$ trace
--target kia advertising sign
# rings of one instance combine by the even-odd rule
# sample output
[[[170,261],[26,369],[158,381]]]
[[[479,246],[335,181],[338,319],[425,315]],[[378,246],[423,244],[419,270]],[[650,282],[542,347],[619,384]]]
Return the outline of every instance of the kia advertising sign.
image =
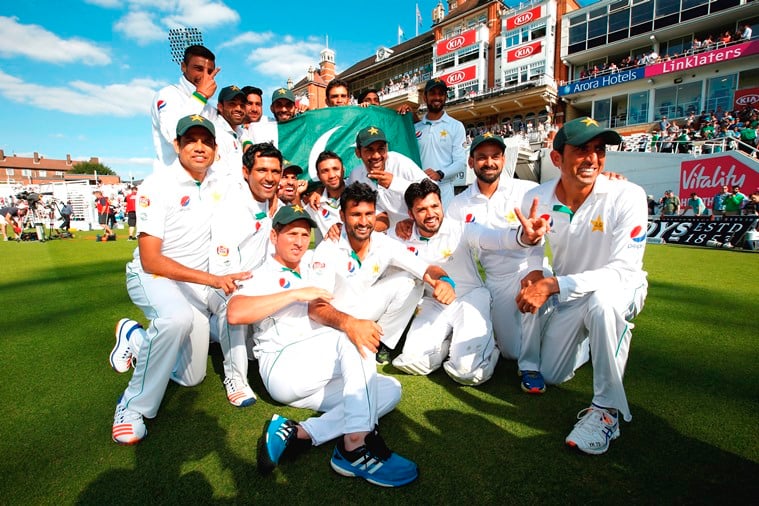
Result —
[[[734,97],[734,103],[733,110],[741,110],[747,107],[759,108],[759,88],[750,88],[748,89],[736,90]]]
[[[436,45],[436,55],[439,57],[459,50],[466,47],[474,44],[477,42],[476,29],[470,29],[454,37],[439,41]]]
[[[538,6],[526,11],[522,12],[507,19],[506,24],[506,29],[511,30],[535,21],[542,17],[542,6]]]
[[[507,61],[511,62],[519,60],[533,56],[538,55],[542,52],[542,43],[539,41],[526,45],[520,46],[507,52]]]
[[[736,158],[727,155],[710,158],[703,157],[693,160],[683,161],[681,165],[680,190],[679,194],[681,201],[686,201],[690,194],[694,192],[703,199],[708,209],[712,207],[713,196],[725,185],[731,188],[735,185],[740,186],[744,194],[748,195],[759,188],[759,173]]]
[[[477,77],[477,69],[476,64],[468,67],[450,72],[439,77],[450,87],[470,81]]]

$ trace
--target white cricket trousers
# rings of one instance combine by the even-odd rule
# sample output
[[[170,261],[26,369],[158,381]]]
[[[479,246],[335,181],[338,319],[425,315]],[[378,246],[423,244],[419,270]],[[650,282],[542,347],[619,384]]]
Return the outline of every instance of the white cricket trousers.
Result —
[[[516,360],[520,356],[522,337],[522,314],[517,307],[516,298],[520,290],[521,279],[528,273],[525,269],[507,275],[495,276],[486,276],[486,286],[490,292],[492,300],[491,307],[491,318],[496,341],[502,356],[507,359]]]
[[[630,347],[633,324],[628,322],[642,310],[647,292],[647,284],[631,289],[616,287],[604,288],[578,299],[563,303],[550,303],[556,299],[549,299],[541,316],[542,334],[540,370],[546,382],[554,385],[572,379],[575,370],[587,360],[587,353],[583,344],[588,339],[593,370],[593,403],[599,406],[618,409],[628,422],[632,418],[623,385],[623,378]]]
[[[389,270],[363,295],[360,301],[352,302],[350,310],[345,312],[356,318],[376,321],[384,331],[380,341],[393,350],[396,347],[402,336],[403,332],[411,319],[422,296],[424,287],[421,281],[415,278],[406,271],[394,270]]]
[[[327,327],[317,329],[310,336],[286,346],[276,352],[260,352],[258,357],[259,371],[268,392],[276,401],[295,407],[308,409],[324,413],[317,417],[312,417],[299,423],[310,436],[315,446],[346,434],[373,430],[379,418],[394,409],[401,397],[401,385],[396,379],[377,374],[374,354],[369,354],[363,359],[355,346],[344,333]]]
[[[211,289],[209,295],[209,308],[215,317],[211,318],[212,334],[218,339],[223,355],[223,366],[225,378],[235,378],[248,385],[248,364],[249,360],[246,345],[249,325],[230,325],[227,320],[227,304],[232,295],[228,296],[220,289]]]
[[[155,418],[170,378],[182,386],[195,386],[205,378],[208,358],[209,334],[208,312],[206,299],[208,291],[205,286],[175,281],[145,273],[130,262],[127,266],[126,283],[129,296],[135,305],[139,307],[150,321],[148,328],[132,334],[130,345],[136,357],[135,369],[122,398],[127,408],[140,413],[147,418]]]
[[[427,374],[439,368],[445,359],[447,349],[448,361],[455,380],[469,378],[477,369],[493,370],[489,363],[491,359],[497,362],[497,355],[494,356],[495,344],[490,317],[491,294],[484,286],[472,290],[456,299],[449,305],[443,304],[430,297],[425,296],[413,320],[404,345],[401,362],[420,363],[423,367],[419,369]],[[485,382],[489,377],[482,378],[479,382]]]

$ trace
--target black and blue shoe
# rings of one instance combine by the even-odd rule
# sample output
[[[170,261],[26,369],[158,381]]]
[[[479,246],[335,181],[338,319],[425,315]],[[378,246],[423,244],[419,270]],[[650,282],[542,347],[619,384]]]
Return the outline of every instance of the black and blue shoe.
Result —
[[[412,482],[418,478],[418,469],[415,463],[390,450],[376,431],[366,436],[364,445],[352,451],[346,451],[342,438],[334,450],[330,463],[332,469],[342,476],[362,478],[372,484],[385,487],[399,487]]]
[[[297,423],[284,417],[275,414],[270,421],[265,422],[262,434],[258,441],[257,464],[259,472],[263,474],[268,474],[277,466],[282,455],[287,447],[297,437]]]

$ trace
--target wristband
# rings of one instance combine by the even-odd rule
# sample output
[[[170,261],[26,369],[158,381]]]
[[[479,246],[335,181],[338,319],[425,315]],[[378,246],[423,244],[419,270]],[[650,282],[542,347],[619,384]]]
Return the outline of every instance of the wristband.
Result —
[[[436,170],[437,175],[439,176],[442,181],[445,177],[445,173],[441,170]]]
[[[442,281],[446,282],[451,285],[451,287],[455,289],[456,285],[454,281],[448,276],[443,276],[438,279],[441,281]]]
[[[206,104],[208,99],[203,95],[200,93],[196,91],[192,93],[192,95],[203,103]]]

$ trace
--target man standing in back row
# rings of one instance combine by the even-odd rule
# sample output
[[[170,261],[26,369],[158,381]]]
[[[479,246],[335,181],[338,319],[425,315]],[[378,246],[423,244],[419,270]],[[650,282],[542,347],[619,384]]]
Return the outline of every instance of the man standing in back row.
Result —
[[[540,370],[546,382],[556,384],[572,379],[575,370],[588,360],[585,342],[589,342],[593,373],[593,397],[591,405],[578,413],[579,420],[565,441],[568,446],[589,454],[601,454],[607,451],[610,441],[620,436],[618,417],[620,413],[627,422],[632,419],[623,385],[623,378],[631,341],[631,319],[642,310],[647,291],[646,273],[642,268],[648,218],[645,191],[629,181],[611,181],[603,174],[607,144],[619,144],[622,138],[614,130],[602,128],[593,118],[585,117],[567,122],[554,137],[551,160],[560,169],[561,177],[543,184],[527,193],[522,206],[525,210],[536,197],[539,201],[538,214],[550,220],[551,230],[546,234],[552,253],[554,276],[545,276],[539,264],[523,279],[517,301],[520,310],[526,313],[541,313],[541,349],[539,355]]]

